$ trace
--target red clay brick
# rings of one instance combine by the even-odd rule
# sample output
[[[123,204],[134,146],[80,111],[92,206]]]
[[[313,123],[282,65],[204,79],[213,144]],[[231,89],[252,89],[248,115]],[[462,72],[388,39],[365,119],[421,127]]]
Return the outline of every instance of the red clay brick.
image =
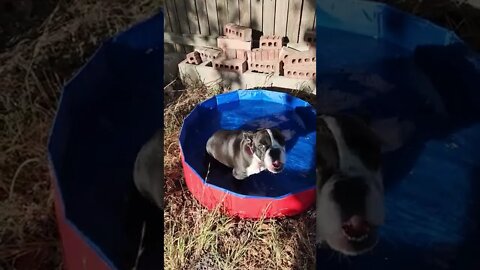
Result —
[[[268,61],[279,60],[279,58],[280,50],[276,49],[269,49],[257,48],[253,48],[251,53],[252,57],[250,61]]]
[[[247,61],[239,59],[227,59],[222,57],[214,60],[213,61],[213,67],[218,70],[224,70],[236,72],[243,73],[247,70]]]
[[[199,52],[198,51],[195,51],[188,53],[186,57],[187,63],[192,64],[198,65],[202,63],[202,60]]]
[[[231,39],[236,39],[246,41],[251,41],[252,39],[252,29],[247,27],[231,23],[229,23],[224,26],[224,35]]]
[[[316,77],[316,65],[311,64],[307,66],[293,66],[295,65],[289,66],[284,66],[283,68],[283,72],[284,76],[288,78],[303,79],[307,80],[308,79],[315,79]]]
[[[282,49],[280,51],[279,55],[279,59],[282,60],[289,56],[290,55],[297,53],[299,52],[291,48],[287,47],[282,47]]]
[[[261,36],[260,39],[260,48],[269,48],[274,49],[272,48],[281,49],[283,45],[282,43],[283,41],[283,37],[279,36]]]
[[[247,51],[245,50],[236,50],[236,59],[247,60],[248,60],[248,58]]]
[[[195,51],[199,52],[200,55],[203,62],[207,61],[211,61],[216,58],[221,56],[222,54],[222,50],[217,48],[203,47],[205,48],[196,48]]]
[[[228,49],[226,50],[225,51],[225,55],[227,59],[236,59],[236,50],[234,49]]]
[[[252,47],[251,41],[246,41],[234,39],[230,39],[225,36],[221,36],[217,38],[217,47],[225,51],[225,50],[229,49],[244,50],[250,51]]]
[[[316,61],[316,52],[315,48],[313,48],[308,51],[302,52],[296,52],[288,55],[282,59],[284,63],[285,66],[295,65],[296,66],[307,65],[307,66],[311,64],[315,65]]]
[[[249,69],[250,71],[254,71],[262,73],[271,73],[280,74],[281,63],[278,61],[258,61],[256,62],[250,62],[249,65]]]

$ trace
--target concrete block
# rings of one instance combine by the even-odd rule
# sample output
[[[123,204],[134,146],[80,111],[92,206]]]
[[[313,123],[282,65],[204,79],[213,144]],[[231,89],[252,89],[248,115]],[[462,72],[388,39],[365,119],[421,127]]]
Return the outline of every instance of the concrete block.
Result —
[[[245,50],[250,51],[252,47],[251,42],[252,41],[246,41],[234,39],[230,39],[225,36],[219,36],[217,39],[217,47],[225,51],[225,50],[230,49],[241,50]]]
[[[247,69],[247,62],[246,60],[238,59],[234,59],[218,58],[214,60],[213,61],[213,65],[214,69],[231,71],[241,73],[245,72]]]
[[[195,51],[194,51],[187,54],[186,59],[189,64],[193,64],[198,65],[202,63],[202,60],[199,52]]]
[[[222,50],[218,48],[204,47],[198,47],[200,48],[195,48],[195,51],[199,52],[202,61],[211,61],[216,58],[221,56],[223,52],[222,51]]]
[[[283,37],[277,36],[261,36],[260,39],[260,48],[281,49],[283,45]]]
[[[255,88],[256,87],[276,87],[303,90],[316,94],[316,84],[314,80],[310,79],[302,79],[288,78],[284,76],[279,76],[270,74],[253,72],[249,70],[243,73],[237,73],[216,69],[212,67],[200,65],[195,65],[187,64],[186,60],[178,64],[179,71],[182,82],[187,85],[193,83],[201,82],[208,87],[215,87],[221,85],[227,86],[231,90]]]
[[[288,47],[297,51],[298,51],[302,52],[307,51],[311,49],[311,45],[310,47],[309,44],[305,43],[288,43],[287,46]]]
[[[229,23],[224,26],[224,35],[231,39],[236,39],[246,41],[251,41],[252,39],[252,29],[247,27],[231,23]]]

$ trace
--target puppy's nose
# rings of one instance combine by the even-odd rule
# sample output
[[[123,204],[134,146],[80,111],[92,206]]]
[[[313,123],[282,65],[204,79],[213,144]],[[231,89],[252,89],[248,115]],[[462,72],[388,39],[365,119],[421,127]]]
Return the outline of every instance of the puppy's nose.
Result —
[[[282,163],[280,161],[276,160],[277,161],[273,161],[272,164],[275,168],[278,168],[282,166]]]
[[[370,225],[365,219],[358,215],[354,215],[346,222],[342,226],[346,233],[350,236],[361,236],[368,233],[370,230]]]

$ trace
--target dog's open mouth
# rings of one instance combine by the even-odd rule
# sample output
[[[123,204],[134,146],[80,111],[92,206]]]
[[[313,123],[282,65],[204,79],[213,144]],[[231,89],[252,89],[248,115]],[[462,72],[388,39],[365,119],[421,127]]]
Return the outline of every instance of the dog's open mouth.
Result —
[[[278,161],[274,161],[273,163],[272,161],[272,171],[276,173],[279,172],[281,172],[283,170],[284,164],[282,162]]]
[[[363,218],[357,215],[353,215],[355,216],[350,217],[347,221],[343,223],[342,228],[343,234],[349,242],[360,243],[366,241],[369,237],[373,230],[373,226],[370,224]]]

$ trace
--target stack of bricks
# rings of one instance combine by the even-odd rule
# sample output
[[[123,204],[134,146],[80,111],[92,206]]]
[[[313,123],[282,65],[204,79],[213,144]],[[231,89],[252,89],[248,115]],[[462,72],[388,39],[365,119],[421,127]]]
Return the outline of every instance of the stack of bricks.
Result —
[[[315,79],[316,73],[316,52],[315,48],[311,48],[310,50],[303,52],[294,51],[294,50],[283,49],[280,56],[284,64],[283,68],[285,77],[297,79]]]
[[[217,46],[223,51],[223,55],[221,58],[213,60],[215,69],[231,70],[242,73],[246,71],[248,66],[247,61],[248,60],[247,53],[251,51],[252,45],[252,29],[231,23],[227,23],[224,28],[224,36],[217,37]]]
[[[217,44],[218,48],[212,48],[208,47],[195,49],[195,51],[187,54],[186,62],[190,64],[198,65],[202,63],[212,62],[213,69],[221,70],[225,70],[234,72],[243,73],[249,70],[262,73],[274,73],[275,75],[284,76],[289,78],[305,80],[315,79],[316,73],[316,52],[315,48],[316,40],[316,36],[314,31],[306,31],[304,37],[304,49],[300,50],[293,48],[283,46],[283,37],[277,36],[261,36],[259,41],[260,47],[252,49],[252,30],[253,29],[230,23],[223,28],[224,36],[217,37]]]
[[[259,72],[264,73],[274,73],[277,75],[281,75],[282,71],[282,63],[280,60],[280,51],[282,47],[283,43],[283,38],[278,36],[261,36],[260,39],[260,48],[253,49],[248,55],[248,58],[250,66],[249,67],[251,71]]]

